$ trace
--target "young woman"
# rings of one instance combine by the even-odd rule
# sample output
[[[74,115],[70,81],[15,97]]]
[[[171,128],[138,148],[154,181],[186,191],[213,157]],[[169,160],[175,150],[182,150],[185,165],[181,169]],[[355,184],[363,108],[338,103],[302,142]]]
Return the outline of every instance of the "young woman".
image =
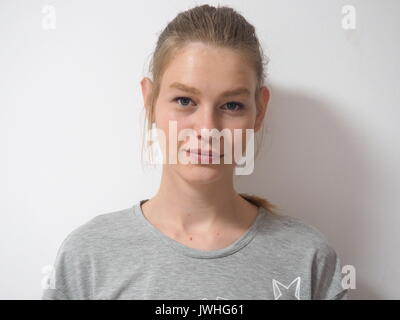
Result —
[[[235,192],[233,181],[236,162],[229,163],[170,163],[171,153],[165,153],[160,188],[154,197],[140,201],[129,208],[96,216],[69,234],[58,251],[51,286],[43,292],[42,299],[293,299],[347,299],[347,291],[342,288],[341,264],[334,250],[319,231],[298,219],[273,212],[275,206],[260,197]],[[152,79],[146,77],[140,82],[146,109],[147,129],[154,123],[159,130],[165,133],[166,140],[163,146],[167,149],[176,142],[176,153],[201,159],[213,152],[215,157],[224,159],[237,148],[247,149],[230,141],[231,150],[211,148],[210,137],[202,134],[200,129],[235,130],[253,129],[257,133],[262,126],[269,98],[269,91],[265,84],[265,60],[253,26],[232,8],[203,5],[178,14],[160,34],[151,64]],[[187,128],[195,131],[198,147],[169,139],[170,123],[176,121],[178,133]]]

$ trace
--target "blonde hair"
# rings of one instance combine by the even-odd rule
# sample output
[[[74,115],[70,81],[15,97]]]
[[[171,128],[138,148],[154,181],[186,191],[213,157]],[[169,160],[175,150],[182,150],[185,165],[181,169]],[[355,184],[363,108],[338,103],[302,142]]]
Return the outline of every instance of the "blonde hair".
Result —
[[[260,96],[260,88],[265,85],[266,72],[264,66],[268,64],[268,59],[264,56],[262,48],[256,35],[254,26],[247,22],[244,17],[232,8],[225,6],[220,6],[214,7],[206,4],[194,7],[186,11],[181,12],[171,21],[168,24],[159,36],[154,53],[152,55],[149,66],[149,71],[153,79],[153,89],[146,110],[146,117],[144,125],[144,131],[147,135],[152,128],[156,103],[159,93],[161,84],[162,76],[167,66],[173,57],[190,42],[200,42],[217,47],[229,48],[245,56],[256,71],[257,83],[255,97],[257,104]],[[272,213],[277,207],[265,199],[256,196],[243,193],[239,193],[243,198],[259,207],[263,207]],[[259,151],[258,142],[255,157],[257,157]],[[142,147],[142,162],[143,158],[143,142]],[[263,135],[263,126],[261,132]]]

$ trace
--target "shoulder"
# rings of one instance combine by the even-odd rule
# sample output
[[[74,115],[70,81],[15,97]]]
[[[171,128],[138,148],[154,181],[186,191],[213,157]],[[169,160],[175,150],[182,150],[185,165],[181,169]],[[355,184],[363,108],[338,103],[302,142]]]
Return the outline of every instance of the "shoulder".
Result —
[[[343,276],[341,272],[341,262],[335,250],[324,234],[314,226],[299,218],[289,216],[280,214],[273,214],[269,213],[264,220],[260,232],[264,235],[261,242],[262,247],[268,252],[269,256],[273,253],[281,271],[283,267],[286,272],[302,273],[311,280],[312,286],[310,293],[313,299],[346,299],[346,293],[341,284]]]
[[[129,230],[130,212],[130,208],[96,215],[95,216],[70,232],[64,239],[58,249],[50,281],[51,286],[45,289],[42,296],[43,299],[91,299],[93,289],[92,285],[93,283],[92,279],[96,276],[95,272],[110,258],[110,253],[108,249],[115,244],[110,239],[118,239],[122,237],[123,229]],[[121,247],[121,241],[119,241],[115,247]]]
[[[334,256],[336,255],[335,251],[324,234],[314,226],[297,217],[281,214],[273,214],[268,212],[268,213],[262,223],[260,232],[266,236],[271,237],[280,244],[291,249],[296,250],[312,251],[317,252],[319,256]]]
[[[63,240],[60,250],[65,251],[69,251],[76,250],[82,252],[89,248],[93,248],[93,246],[97,245],[104,240],[112,238],[113,239],[117,239],[123,237],[125,233],[123,232],[129,225],[132,221],[132,217],[130,216],[132,207],[122,209],[110,212],[99,214],[72,230]]]

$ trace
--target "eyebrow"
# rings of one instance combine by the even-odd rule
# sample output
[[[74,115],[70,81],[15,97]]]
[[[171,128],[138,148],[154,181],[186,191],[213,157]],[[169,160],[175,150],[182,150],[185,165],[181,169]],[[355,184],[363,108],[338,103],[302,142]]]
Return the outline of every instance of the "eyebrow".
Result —
[[[201,95],[201,92],[196,88],[188,86],[178,82],[175,82],[170,85],[170,88],[175,88],[180,90],[183,91],[191,93],[195,95]],[[250,95],[250,91],[246,88],[242,87],[236,89],[224,91],[221,95],[223,97],[235,96],[240,95]]]

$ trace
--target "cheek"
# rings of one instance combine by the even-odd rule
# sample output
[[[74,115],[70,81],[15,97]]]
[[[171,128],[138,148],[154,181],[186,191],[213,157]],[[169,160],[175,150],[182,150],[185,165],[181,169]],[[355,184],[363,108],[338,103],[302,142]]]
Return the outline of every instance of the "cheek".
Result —
[[[174,113],[167,112],[157,114],[157,120],[156,124],[158,129],[163,132],[163,136],[165,140],[160,140],[160,145],[163,146],[165,151],[169,153],[170,145],[173,149],[174,144],[177,147],[176,152],[179,152],[183,144],[189,142],[189,137],[187,133],[183,136],[182,140],[178,140],[179,138],[179,133],[185,129],[190,128],[189,124],[186,120],[181,118],[177,118]]]
[[[176,121],[176,125],[179,129],[180,123],[181,121],[177,118],[175,113],[168,109],[167,105],[166,107],[160,106],[162,107],[158,107],[158,109],[155,118],[157,128],[163,131],[166,136],[167,140],[168,139],[170,127],[172,130],[174,126],[173,123],[175,121]]]
[[[230,142],[232,146],[232,150],[239,150],[236,152],[241,152],[242,154],[244,153],[246,149],[247,141],[250,137],[250,134],[247,133],[247,129],[253,130],[250,133],[254,132],[254,120],[249,118],[245,118],[247,119],[242,119],[235,124],[236,125],[231,128],[230,127],[231,134],[231,138],[232,140]],[[234,132],[237,131],[236,133]]]

